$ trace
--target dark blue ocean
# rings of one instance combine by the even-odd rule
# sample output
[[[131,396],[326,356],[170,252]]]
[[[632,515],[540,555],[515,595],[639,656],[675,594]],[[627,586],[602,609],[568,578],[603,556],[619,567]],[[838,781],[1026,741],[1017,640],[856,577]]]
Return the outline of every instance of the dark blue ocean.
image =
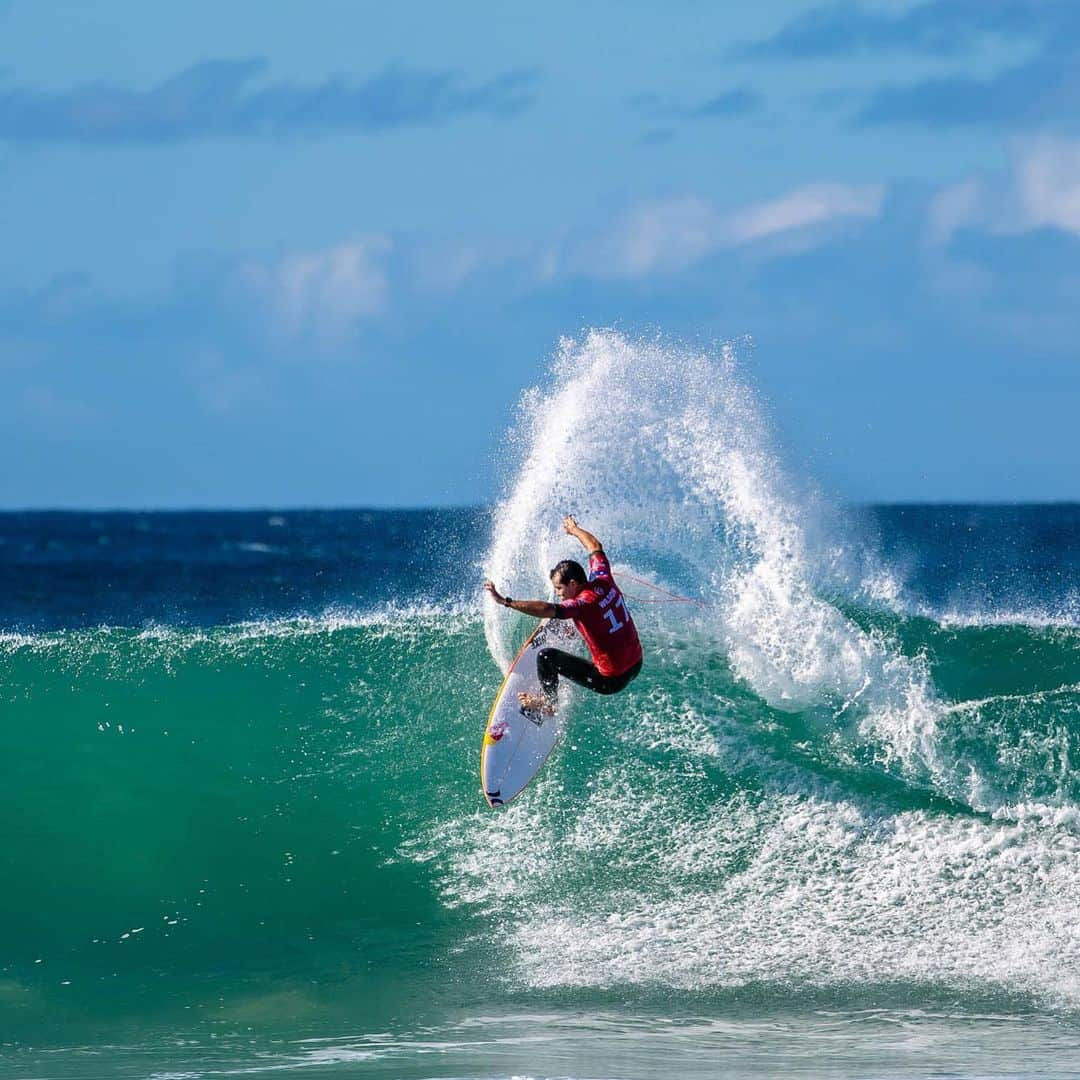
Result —
[[[157,623],[190,626],[214,626],[266,618],[284,618],[398,603],[472,601],[492,528],[493,511],[483,508],[439,510],[294,510],[129,512],[0,512],[0,623],[7,630],[44,631],[106,626],[143,627]],[[884,564],[902,570],[908,602],[938,611],[1036,611],[1066,619],[1080,600],[1080,504],[983,506],[966,504],[859,507],[844,510],[850,532],[871,545]]]

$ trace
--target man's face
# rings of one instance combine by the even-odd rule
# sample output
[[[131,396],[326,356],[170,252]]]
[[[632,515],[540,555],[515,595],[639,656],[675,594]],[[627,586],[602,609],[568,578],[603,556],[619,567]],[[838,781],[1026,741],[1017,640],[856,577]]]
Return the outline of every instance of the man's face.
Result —
[[[578,582],[573,580],[563,581],[560,575],[552,575],[551,579],[557,598],[560,602],[572,600],[582,591],[583,586]]]

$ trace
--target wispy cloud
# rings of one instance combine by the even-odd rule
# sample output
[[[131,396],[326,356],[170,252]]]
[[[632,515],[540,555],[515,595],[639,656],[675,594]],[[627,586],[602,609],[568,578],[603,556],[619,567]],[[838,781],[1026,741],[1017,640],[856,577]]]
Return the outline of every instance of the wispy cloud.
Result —
[[[932,244],[947,245],[962,230],[977,230],[995,236],[1011,236],[1045,230],[1080,236],[1080,140],[1043,137],[1019,140],[1014,144],[1012,169],[1006,176],[997,178],[971,177],[942,189],[929,201],[927,237]]]
[[[574,245],[569,261],[571,268],[595,277],[636,278],[655,273],[671,273],[698,262],[718,247],[723,231],[723,221],[708,201],[689,195],[637,204],[628,209],[607,229]]]
[[[884,188],[879,185],[852,186],[833,183],[812,185],[798,189],[778,199],[752,204],[731,217],[728,228],[735,243],[746,243],[843,219],[872,219],[880,214],[884,197]]]
[[[861,125],[914,124],[934,128],[950,128],[969,126],[1008,129],[1074,130],[1080,126],[1080,48],[1055,47],[1026,63],[1009,69],[989,79],[962,77],[928,80],[910,87],[891,87],[879,91],[855,118]]]
[[[1050,227],[1080,235],[1080,141],[1042,140],[1032,145],[1021,161],[1018,176],[1019,201],[1026,223],[1033,228]]]
[[[688,106],[653,93],[640,94],[630,99],[627,104],[631,109],[644,115],[651,125],[637,138],[637,145],[646,147],[662,145],[672,140],[681,122],[717,121],[733,119],[760,112],[764,105],[764,99],[759,93],[747,87],[735,87],[721,92],[697,104]]]
[[[761,95],[745,87],[741,87],[720,94],[689,110],[686,114],[692,118],[704,119],[745,115],[759,110],[764,105]]]
[[[981,219],[985,212],[986,195],[984,185],[978,180],[970,178],[947,186],[931,197],[928,207],[927,238],[934,245],[947,244],[957,231],[970,225]]]
[[[988,37],[1028,40],[1049,35],[1080,34],[1080,12],[1071,0],[934,0],[894,14],[870,10],[861,4],[842,2],[816,7],[790,21],[772,37],[739,49],[740,55],[758,58],[814,58],[866,52],[905,51],[944,56],[960,53]]]
[[[1000,129],[1075,130],[1080,124],[1080,5],[1072,0],[932,0],[899,12],[875,10],[851,1],[818,6],[789,22],[772,37],[739,49],[740,56],[756,58],[807,59],[873,53],[904,52],[941,57],[963,54],[989,40],[1010,47],[1017,63],[991,76],[977,77],[967,73],[927,79],[908,85],[886,85],[870,96],[855,115],[855,122],[862,126],[904,124],[943,129],[967,126]]]
[[[267,71],[265,60],[211,60],[191,67],[153,88],[142,92],[100,82],[53,94],[19,87],[0,88],[0,139],[21,142],[68,141],[111,144],[168,142],[215,136],[316,136],[338,131],[378,131],[397,127],[438,125],[462,115],[479,113],[506,119],[532,105],[539,73],[534,69],[514,69],[486,82],[468,84],[457,71],[413,69],[395,65],[355,86],[338,77],[316,86],[279,83],[253,88],[252,82]]]
[[[547,276],[563,271],[595,277],[632,279],[678,272],[722,250],[770,240],[798,238],[802,248],[824,241],[826,234],[813,232],[844,221],[876,218],[881,213],[885,192],[880,185],[852,186],[840,184],[819,184],[802,187],[775,199],[752,203],[727,212],[718,211],[709,201],[690,195],[639,203],[618,216],[608,228],[570,242],[558,258],[547,257]]]
[[[390,237],[376,235],[359,238],[321,251],[291,253],[276,261],[244,261],[234,268],[229,281],[233,293],[256,301],[274,338],[285,345],[309,339],[325,348],[332,349],[342,344],[361,321],[383,314],[389,302],[390,288],[385,262],[393,247]]]
[[[654,121],[657,130],[667,130],[667,125],[679,120],[703,120],[741,116],[759,111],[764,106],[764,98],[756,91],[744,85],[725,90],[695,105],[688,106],[654,93],[639,94],[627,101],[630,108],[647,116]]]
[[[797,188],[779,197],[723,210],[701,196],[688,194],[634,203],[597,224],[567,228],[548,241],[521,243],[490,237],[426,238],[368,235],[323,250],[290,253],[275,260],[241,259],[202,276],[199,291],[229,298],[230,308],[254,318],[283,348],[302,343],[333,351],[352,342],[361,326],[387,322],[396,301],[419,310],[469,288],[509,287],[522,293],[574,277],[627,281],[672,275],[700,263],[718,251],[743,248],[765,255],[814,248],[830,241],[846,225],[880,217],[886,192],[883,186],[822,183]]]

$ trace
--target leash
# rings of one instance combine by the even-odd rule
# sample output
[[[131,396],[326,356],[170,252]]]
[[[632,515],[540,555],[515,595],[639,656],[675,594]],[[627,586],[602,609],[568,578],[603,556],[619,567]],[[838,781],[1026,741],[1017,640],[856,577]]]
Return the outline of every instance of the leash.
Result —
[[[639,603],[661,604],[666,603],[686,603],[704,607],[710,606],[703,601],[683,596],[665,589],[650,582],[625,572],[619,572],[620,579],[630,580],[663,595],[663,599],[652,599],[624,593],[627,598]]]

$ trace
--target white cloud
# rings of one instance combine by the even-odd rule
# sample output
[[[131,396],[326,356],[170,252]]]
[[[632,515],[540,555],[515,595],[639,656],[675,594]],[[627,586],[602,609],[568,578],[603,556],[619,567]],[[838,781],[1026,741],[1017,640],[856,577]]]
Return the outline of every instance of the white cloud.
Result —
[[[928,239],[935,244],[947,244],[956,231],[979,221],[984,216],[987,197],[983,183],[972,178],[959,183],[948,186],[937,193],[931,200],[928,212]]]
[[[1044,139],[1030,144],[1026,154],[1019,163],[1017,181],[1019,203],[1027,228],[1050,227],[1080,235],[1080,141]]]
[[[532,250],[510,241],[473,237],[436,237],[414,242],[409,246],[403,245],[402,269],[409,281],[403,283],[414,287],[421,295],[444,298],[458,291],[478,274],[501,268],[512,269],[526,261]]]
[[[804,229],[844,218],[876,218],[881,212],[885,191],[881,185],[851,186],[839,184],[819,184],[800,188],[778,199],[749,205],[732,215],[729,222],[730,235],[735,243],[745,243],[800,229]]]
[[[1049,228],[1080,235],[1080,141],[1055,138],[1038,138],[1018,141],[1013,148],[1012,169],[1008,175],[985,179],[971,178],[942,189],[931,201],[927,227],[928,237],[933,243],[946,244],[960,228],[977,228],[994,235],[1014,235],[1042,228]]]
[[[722,244],[723,223],[708,203],[692,195],[634,206],[627,211],[601,243],[594,266],[604,276],[638,278],[655,272],[666,273],[675,272],[701,260]]]
[[[290,253],[274,263],[250,261],[238,267],[237,280],[244,291],[255,294],[266,306],[270,323],[279,338],[290,342],[310,337],[323,346],[331,348],[342,344],[359,321],[381,315],[388,307],[390,290],[385,261],[393,246],[389,237],[373,234],[322,251]]]
[[[748,204],[723,214],[706,200],[689,195],[637,204],[618,217],[610,228],[569,246],[573,249],[557,261],[560,266],[591,276],[613,278],[637,278],[680,271],[721,250],[781,237],[801,236],[805,246],[822,240],[811,235],[811,230],[845,219],[871,219],[880,216],[885,190],[881,185],[852,186],[837,184],[821,184],[802,187],[776,199]],[[545,254],[542,277],[553,277],[555,260],[550,251]]]

